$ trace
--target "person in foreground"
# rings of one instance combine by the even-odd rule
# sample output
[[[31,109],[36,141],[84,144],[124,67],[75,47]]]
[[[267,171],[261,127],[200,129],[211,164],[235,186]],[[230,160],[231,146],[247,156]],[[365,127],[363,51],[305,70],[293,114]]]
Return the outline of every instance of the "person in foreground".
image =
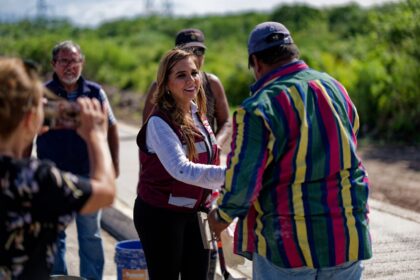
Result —
[[[173,49],[164,55],[160,63],[157,76],[157,84],[156,107],[137,135],[137,143],[140,149],[141,168],[134,210],[134,223],[144,249],[150,279],[159,280],[172,280],[184,279],[206,280],[210,251],[205,249],[201,237],[197,214],[207,204],[213,190],[219,190],[224,181],[225,167],[218,166],[218,150],[215,137],[205,116],[206,105],[196,58],[192,53],[179,49]]]
[[[231,124],[229,118],[229,106],[223,85],[217,76],[211,73],[200,71],[200,73],[202,84],[206,97],[206,115],[209,123],[216,136],[217,143],[221,149],[224,145],[224,144],[228,142],[231,131]],[[202,69],[205,59],[205,53],[207,48],[204,43],[205,39],[204,34],[201,30],[192,28],[180,30],[175,37],[175,47],[180,48],[193,53],[196,57],[199,69]],[[154,94],[157,89],[157,83],[155,80],[150,86],[146,94],[146,99],[143,111],[143,123],[145,122],[153,110],[154,106]]]
[[[256,79],[251,88],[252,94],[234,114],[232,149],[228,157],[225,191],[218,201],[218,208],[209,214],[209,223],[217,236],[236,217],[240,217],[235,232],[234,252],[253,260],[253,279],[362,279],[362,260],[371,258],[372,254],[368,217],[368,198],[369,186],[367,173],[356,151],[359,119],[356,109],[344,87],[336,80],[327,74],[312,69],[299,58],[299,51],[286,27],[278,22],[265,22],[256,26],[250,34],[248,42],[249,65]]]
[[[119,174],[119,139],[116,119],[113,113],[105,92],[98,84],[87,80],[81,75],[85,61],[84,56],[79,45],[71,41],[63,41],[53,47],[51,61],[54,72],[52,80],[48,81],[45,86],[55,94],[71,102],[75,102],[80,96],[98,100],[101,105],[108,108],[108,128],[107,139],[117,178]],[[89,177],[90,168],[86,144],[79,134],[72,129],[62,128],[56,128],[41,135],[36,139],[37,154],[40,159],[48,159],[54,162],[58,168],[82,176]],[[80,261],[80,276],[90,279],[102,280],[105,261],[100,225],[101,211],[87,215],[76,215],[76,222]],[[68,274],[65,258],[66,248],[66,234],[64,230],[59,236],[57,254],[53,270],[53,274]]]
[[[98,101],[84,98],[78,100],[79,114],[79,126],[75,129],[87,144],[91,167],[90,180],[59,170],[52,162],[23,157],[24,150],[31,142],[42,126],[44,117],[43,102],[46,91],[34,71],[27,67],[19,58],[0,58],[0,134],[0,279],[49,279],[54,259],[58,234],[72,221],[75,213],[90,213],[112,204],[115,194],[115,174],[107,142],[107,122],[106,109],[101,107]]]

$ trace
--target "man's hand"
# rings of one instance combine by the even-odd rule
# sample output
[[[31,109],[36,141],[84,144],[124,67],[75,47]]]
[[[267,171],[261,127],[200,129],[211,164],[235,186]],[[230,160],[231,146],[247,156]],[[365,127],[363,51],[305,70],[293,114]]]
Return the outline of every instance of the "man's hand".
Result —
[[[228,223],[221,219],[217,211],[217,208],[214,209],[209,212],[208,216],[208,220],[210,227],[210,229],[214,232],[217,239],[218,240],[220,240],[220,235],[222,231],[228,227],[230,223]]]

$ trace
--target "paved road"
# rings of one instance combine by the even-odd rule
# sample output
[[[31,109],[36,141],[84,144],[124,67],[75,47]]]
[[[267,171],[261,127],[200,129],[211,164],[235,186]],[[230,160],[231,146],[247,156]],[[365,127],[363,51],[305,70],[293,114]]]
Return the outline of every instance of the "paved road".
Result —
[[[136,189],[139,169],[138,148],[136,144],[136,139],[138,128],[122,124],[119,124],[120,144],[120,170],[121,170],[119,178],[117,180],[118,189],[117,194],[119,201],[127,205],[131,210],[134,204],[134,200],[136,196]]]
[[[373,200],[370,202],[371,208],[370,219],[371,223],[374,257],[370,260],[365,262],[365,279],[405,279],[420,280],[420,214],[409,211]],[[122,213],[123,213],[130,219],[136,193],[136,187],[138,176],[139,165],[138,160],[138,151],[135,140],[138,129],[121,124],[120,126],[121,146],[121,175],[118,181],[118,198],[114,206]],[[231,268],[232,274],[238,277],[241,276],[251,280],[251,262],[246,262],[245,265],[240,266],[235,269]]]

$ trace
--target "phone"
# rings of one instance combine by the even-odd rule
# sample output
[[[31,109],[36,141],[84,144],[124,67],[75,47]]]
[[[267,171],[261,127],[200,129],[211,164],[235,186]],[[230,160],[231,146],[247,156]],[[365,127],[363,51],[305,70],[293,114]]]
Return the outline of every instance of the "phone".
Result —
[[[64,100],[55,101],[47,100],[44,104],[44,121],[43,125],[49,127],[49,129],[73,129],[77,128],[80,122],[80,115],[79,117],[80,109],[77,103]]]

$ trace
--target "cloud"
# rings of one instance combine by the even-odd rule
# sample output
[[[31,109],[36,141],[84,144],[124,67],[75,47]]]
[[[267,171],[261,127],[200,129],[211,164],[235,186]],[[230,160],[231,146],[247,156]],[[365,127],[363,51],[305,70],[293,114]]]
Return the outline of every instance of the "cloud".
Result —
[[[80,25],[95,26],[104,21],[124,17],[131,17],[145,13],[145,0],[74,0],[70,1],[66,0],[43,0],[46,5],[46,14],[51,17],[64,17],[69,19],[74,23]],[[153,3],[154,8],[162,10],[165,3],[172,2],[173,14],[178,15],[200,15],[210,13],[222,13],[249,10],[269,10],[278,5],[289,3],[305,3],[318,6],[334,5],[348,3],[352,0],[265,0],[261,1],[251,0],[218,0],[202,1],[180,0],[148,0]],[[0,20],[12,20],[24,17],[35,17],[38,13],[37,6],[38,0],[0,0]],[[353,0],[363,6],[368,6],[374,4],[378,4],[391,1],[389,0]]]

